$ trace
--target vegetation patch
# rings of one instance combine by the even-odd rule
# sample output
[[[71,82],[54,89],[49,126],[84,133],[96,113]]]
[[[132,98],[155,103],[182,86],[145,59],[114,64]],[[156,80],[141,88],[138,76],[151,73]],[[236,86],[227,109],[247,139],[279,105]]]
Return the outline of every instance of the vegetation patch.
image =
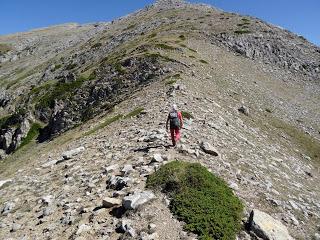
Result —
[[[59,82],[52,86],[53,85],[45,85],[41,87],[32,90],[33,93],[36,93],[42,91],[40,90],[45,90],[45,94],[35,100],[37,101],[36,107],[45,108],[50,107],[48,108],[52,108],[54,105],[54,100],[57,99],[65,99],[66,97],[77,89],[81,87],[84,82],[89,80],[83,77],[79,77],[78,79],[72,82]]]
[[[202,62],[201,63],[207,64],[209,63],[205,60],[202,59],[198,61]]]
[[[100,42],[98,42],[94,44],[91,46],[91,50],[92,49],[98,48],[102,46],[102,43]]]
[[[167,81],[164,83],[167,85],[172,85],[176,83],[178,81],[176,79],[172,79]]]
[[[240,200],[234,195],[232,191],[223,180],[210,173],[206,168],[197,163],[189,163],[178,161],[174,161],[163,166],[156,172],[149,176],[147,180],[147,187],[161,190],[171,198],[170,209],[175,216],[181,221],[186,222],[185,230],[193,232],[199,235],[199,239],[205,240],[214,239],[221,239],[225,240],[234,239],[240,228],[243,206]]]
[[[164,56],[159,53],[146,53],[145,55],[146,57],[150,57],[156,59],[160,58],[161,59],[167,62],[176,62],[176,60],[166,56]]]
[[[136,27],[136,24],[132,24],[128,26],[125,30],[129,30],[132,29]]]
[[[174,50],[177,48],[168,45],[166,44],[161,43],[154,45],[158,48],[166,50]]]
[[[157,36],[157,33],[153,33],[149,35],[148,38],[153,38]]]
[[[0,55],[4,54],[13,49],[12,48],[10,45],[2,43],[0,43]]]
[[[83,135],[86,136],[90,135],[103,128],[107,126],[116,121],[117,121],[123,117],[124,116],[120,114],[113,117],[109,118],[108,117],[105,121],[99,125],[90,130]]]
[[[194,118],[192,114],[188,112],[184,111],[181,112],[183,118],[189,119],[193,119]]]
[[[184,41],[185,39],[186,41],[186,37],[184,35],[180,35],[179,38],[180,39]]]
[[[305,154],[309,156],[313,159],[316,160],[319,165],[320,161],[320,142],[311,136],[305,133],[301,130],[298,128],[287,123],[282,120],[275,118],[271,118],[271,122],[270,120],[271,125],[281,130],[285,133],[290,136],[297,145],[301,147]]]
[[[37,138],[39,134],[40,130],[42,127],[41,125],[37,123],[33,123],[26,137],[22,139],[22,141],[20,145],[16,150],[16,151],[26,145],[30,143],[32,140]]]
[[[138,108],[137,108],[131,112],[124,116],[125,119],[133,117],[138,115],[145,109],[141,107],[140,107]]]

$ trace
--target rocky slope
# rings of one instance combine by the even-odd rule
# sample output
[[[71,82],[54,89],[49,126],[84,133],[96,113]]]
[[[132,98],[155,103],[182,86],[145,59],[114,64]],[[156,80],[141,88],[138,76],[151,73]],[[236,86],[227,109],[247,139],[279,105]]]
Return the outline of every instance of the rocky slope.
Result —
[[[226,180],[245,204],[247,213],[256,208],[268,213],[283,223],[295,239],[310,239],[319,236],[320,198],[319,176],[320,152],[319,80],[320,49],[298,36],[255,18],[224,12],[206,5],[194,5],[179,1],[164,0],[114,22],[83,25],[71,24],[0,37],[0,89],[1,118],[0,146],[2,152],[0,187],[2,208],[0,222],[0,238],[30,238],[127,239],[129,234],[132,238],[184,239],[196,237],[183,232],[182,225],[174,219],[167,207],[167,200],[157,192],[156,199],[135,211],[102,207],[102,200],[113,195],[118,202],[126,195],[144,191],[145,177],[164,162],[175,159],[200,162]],[[191,113],[192,118],[187,121],[179,148],[170,148],[164,125],[166,114],[173,102],[182,110]],[[122,176],[126,182],[121,191],[109,183],[117,175]],[[205,153],[202,142],[207,142],[218,151],[218,157]],[[31,130],[40,128],[39,140],[25,141],[32,138]],[[79,153],[71,157],[62,156],[65,151],[78,148]],[[256,239],[243,230],[239,235],[239,239]]]

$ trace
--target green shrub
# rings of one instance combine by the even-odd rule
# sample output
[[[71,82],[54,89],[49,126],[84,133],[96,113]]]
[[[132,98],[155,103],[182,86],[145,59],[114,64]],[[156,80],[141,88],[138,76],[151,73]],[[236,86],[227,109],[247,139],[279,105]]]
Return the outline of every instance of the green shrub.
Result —
[[[59,82],[52,86],[48,85],[41,86],[38,88],[32,90],[34,93],[39,92],[42,90],[45,90],[45,94],[35,100],[37,101],[36,107],[46,108],[47,107],[52,108],[54,104],[54,100],[64,99],[67,95],[72,93],[73,92],[77,89],[81,87],[84,82],[88,80],[87,79],[83,77],[79,77],[78,79],[72,82],[68,82],[64,83],[65,82]]]
[[[201,63],[207,64],[209,63],[205,60],[202,59],[198,61],[202,62]]]
[[[186,41],[186,37],[184,35],[180,35],[179,38],[184,41],[185,39]]]
[[[158,48],[166,50],[175,50],[175,48],[166,44],[161,43],[159,44],[154,45]]]
[[[153,33],[149,35],[148,38],[153,38],[157,36],[157,33]]]
[[[117,72],[119,72],[121,74],[125,74],[126,72],[125,68],[121,65],[122,64],[118,62],[114,64],[114,66]]]
[[[144,109],[145,108],[140,107],[138,108],[137,108],[123,117],[126,118],[124,119],[129,118],[139,115]]]
[[[123,117],[124,116],[120,114],[113,117],[109,118],[108,118],[102,123],[100,124],[96,127],[90,130],[83,135],[86,136],[90,135],[103,128],[107,126],[116,121],[117,121]]]
[[[232,191],[223,180],[210,173],[206,168],[197,163],[189,163],[178,161],[174,161],[163,166],[156,172],[149,176],[147,180],[147,187],[161,190],[171,198],[170,209],[175,216],[181,221],[186,222],[185,230],[193,232],[199,235],[199,239],[219,239],[226,240],[235,239],[236,235],[239,231],[243,208],[241,201],[234,195]]]
[[[166,85],[172,85],[176,83],[178,81],[174,79],[172,79],[165,82]]]
[[[189,119],[193,119],[194,118],[192,114],[188,112],[184,111],[181,112],[183,118]]]
[[[136,24],[132,24],[128,26],[125,30],[129,30],[132,29],[136,27]]]
[[[3,54],[7,53],[8,51],[12,50],[11,46],[7,44],[1,43],[0,44],[0,55]]]
[[[40,129],[42,128],[40,124],[36,123],[33,123],[26,137],[22,139],[22,141],[20,145],[16,151],[29,143],[34,139],[38,137]]]
[[[92,49],[98,48],[102,46],[102,43],[98,42],[94,44],[91,46],[91,50]]]

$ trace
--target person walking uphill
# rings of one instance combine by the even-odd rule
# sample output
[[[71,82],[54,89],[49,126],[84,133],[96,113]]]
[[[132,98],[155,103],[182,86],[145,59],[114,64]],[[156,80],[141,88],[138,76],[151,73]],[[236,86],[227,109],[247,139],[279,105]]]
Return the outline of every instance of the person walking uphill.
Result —
[[[168,125],[170,122],[170,126],[171,138],[173,146],[177,145],[176,144],[180,139],[181,135],[180,130],[183,126],[182,112],[181,114],[181,112],[177,110],[177,106],[175,104],[172,106],[172,110],[169,112],[168,117],[166,123],[166,128],[168,131]]]

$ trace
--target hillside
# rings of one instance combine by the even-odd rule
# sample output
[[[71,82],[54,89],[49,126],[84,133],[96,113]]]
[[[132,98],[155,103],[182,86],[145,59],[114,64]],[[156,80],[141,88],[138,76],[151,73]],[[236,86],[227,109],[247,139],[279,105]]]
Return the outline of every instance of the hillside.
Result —
[[[197,236],[183,231],[183,224],[175,219],[168,209],[166,196],[157,192],[156,199],[137,211],[121,213],[101,207],[102,198],[115,196],[120,199],[124,196],[145,189],[146,177],[165,162],[176,160],[200,163],[225,180],[244,204],[246,216],[253,209],[264,211],[283,224],[294,239],[318,239],[320,226],[320,104],[320,49],[299,36],[253,17],[224,12],[210,6],[170,0],[161,0],[152,5],[113,22],[82,25],[70,24],[56,26],[0,37],[0,170],[0,238],[53,239],[128,239],[127,235],[115,230],[126,221],[135,232],[131,237],[136,239],[193,239]],[[173,102],[190,117],[186,122],[181,143],[175,148],[169,147],[170,142],[165,129],[165,120]],[[128,186],[118,192],[108,186],[108,181],[118,173],[128,178]],[[202,142],[207,142],[217,150],[218,157],[203,152]],[[257,239],[256,235],[242,229],[237,239]],[[77,148],[79,152],[70,157],[63,157],[64,152]],[[146,233],[151,224],[156,224],[156,235]],[[125,166],[132,170],[120,172]]]

